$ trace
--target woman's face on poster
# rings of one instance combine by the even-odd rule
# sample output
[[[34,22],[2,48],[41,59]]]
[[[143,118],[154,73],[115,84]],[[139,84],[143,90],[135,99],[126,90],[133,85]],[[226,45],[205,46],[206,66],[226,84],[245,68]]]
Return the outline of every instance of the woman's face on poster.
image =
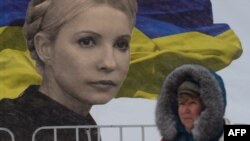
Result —
[[[105,5],[100,5],[85,10],[62,26],[58,34],[56,39],[51,46],[51,59],[49,64],[52,74],[52,79],[54,79],[56,83],[56,89],[60,91],[65,98],[69,97],[80,102],[92,104],[102,104],[107,102],[117,94],[125,78],[128,71],[130,58],[129,46],[131,31],[129,20],[125,13]]]

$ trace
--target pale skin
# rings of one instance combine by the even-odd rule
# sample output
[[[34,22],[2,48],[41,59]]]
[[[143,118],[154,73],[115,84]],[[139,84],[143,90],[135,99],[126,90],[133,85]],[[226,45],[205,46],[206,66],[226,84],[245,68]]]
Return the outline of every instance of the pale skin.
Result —
[[[178,114],[180,119],[186,130],[186,131],[191,132],[192,128],[193,130],[195,120],[199,117],[202,111],[202,104],[200,99],[199,98],[195,98],[191,97],[190,96],[186,94],[182,94],[178,99]]]
[[[35,45],[38,55],[45,64],[42,83],[39,90],[40,91],[73,111],[83,116],[87,115],[93,104],[104,104],[113,98],[119,90],[125,78],[128,71],[130,58],[129,47],[130,38],[132,30],[128,18],[125,13],[122,12],[107,5],[96,5],[96,6],[86,9],[64,25],[60,30],[55,41],[51,42],[44,33],[40,32],[35,37]]]

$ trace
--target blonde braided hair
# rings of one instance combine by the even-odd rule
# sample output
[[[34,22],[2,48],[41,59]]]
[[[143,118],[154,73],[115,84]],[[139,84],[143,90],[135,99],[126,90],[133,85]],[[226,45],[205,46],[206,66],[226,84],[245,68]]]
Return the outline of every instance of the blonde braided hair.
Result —
[[[39,65],[43,65],[43,63],[38,56],[35,49],[34,44],[34,37],[41,29],[43,18],[47,10],[51,3],[51,0],[31,0],[29,3],[27,10],[26,17],[24,25],[24,35],[27,41],[27,44],[32,58],[37,61],[37,67],[39,67]]]

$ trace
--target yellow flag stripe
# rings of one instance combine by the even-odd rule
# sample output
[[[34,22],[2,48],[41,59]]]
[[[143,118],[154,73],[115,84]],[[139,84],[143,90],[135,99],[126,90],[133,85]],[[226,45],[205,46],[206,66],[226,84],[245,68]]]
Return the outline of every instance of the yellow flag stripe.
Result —
[[[190,32],[152,39],[148,37],[139,30],[134,28],[131,44],[131,58],[130,69],[127,77],[117,97],[140,97],[150,99],[155,99],[159,93],[162,84],[164,79],[168,73],[178,66],[183,64],[190,63],[201,64],[206,66],[215,70],[219,70],[229,65],[233,60],[238,58],[242,54],[242,49],[239,40],[232,30],[229,30],[215,37],[214,37],[197,32]],[[26,88],[31,84],[38,84],[41,82],[41,78],[35,68],[35,63],[30,57],[25,41],[22,34],[22,27],[0,27],[0,81],[1,79],[0,88],[0,99],[5,97],[12,98],[16,97]]]

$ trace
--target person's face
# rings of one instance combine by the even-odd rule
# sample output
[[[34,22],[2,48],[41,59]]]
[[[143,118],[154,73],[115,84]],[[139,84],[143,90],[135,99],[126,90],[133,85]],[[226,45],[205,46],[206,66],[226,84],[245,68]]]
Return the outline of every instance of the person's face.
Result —
[[[187,131],[191,131],[191,130],[194,126],[194,121],[199,117],[202,110],[202,106],[201,102],[199,98],[193,98],[185,94],[182,94],[178,100],[178,112],[180,119],[182,123],[185,127]]]
[[[131,30],[127,16],[119,10],[112,8],[106,5],[98,5],[90,8],[84,11],[69,21],[61,28],[55,41],[53,44],[51,53],[53,57],[52,58],[50,64],[52,76],[55,82],[55,87],[53,87],[54,91],[59,92],[64,99],[71,99],[72,103],[77,101],[81,103],[86,103],[91,105],[96,104],[102,104],[107,102],[116,95],[124,80],[128,71],[130,58],[129,45]]]

